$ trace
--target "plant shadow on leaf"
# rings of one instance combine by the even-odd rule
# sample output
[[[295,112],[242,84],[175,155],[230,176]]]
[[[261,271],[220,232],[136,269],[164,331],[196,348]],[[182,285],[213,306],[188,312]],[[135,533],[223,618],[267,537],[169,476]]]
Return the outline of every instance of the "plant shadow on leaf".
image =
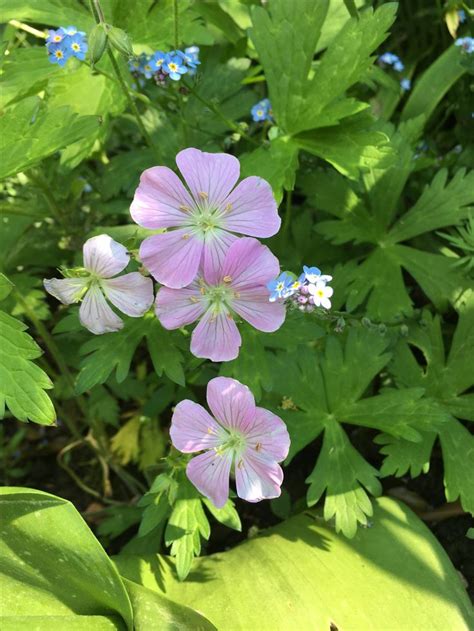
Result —
[[[394,629],[412,629],[413,620],[417,620],[420,628],[437,630],[454,629],[465,630],[469,629],[470,609],[464,589],[446,554],[425,525],[405,506],[387,498],[376,500],[374,522],[369,529],[360,529],[353,541],[337,535],[316,511],[306,511],[228,551],[197,559],[196,566],[184,583],[177,580],[172,559],[158,555],[142,558],[127,556],[116,557],[115,561],[122,575],[163,593],[169,598],[201,610],[208,619],[219,628],[227,628],[230,614],[234,629],[285,629],[290,619],[294,628],[328,629],[332,620],[341,629],[349,628],[382,629],[389,618]],[[333,598],[336,593],[345,594],[343,598]],[[306,576],[304,583],[297,579],[302,575]]]

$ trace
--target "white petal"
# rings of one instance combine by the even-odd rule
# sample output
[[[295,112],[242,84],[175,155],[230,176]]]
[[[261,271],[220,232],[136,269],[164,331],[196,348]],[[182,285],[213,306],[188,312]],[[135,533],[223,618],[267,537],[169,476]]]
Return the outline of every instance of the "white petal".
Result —
[[[329,300],[330,299],[325,297],[321,299],[321,306],[322,306],[326,309],[330,309],[332,305],[331,306],[331,301]]]
[[[86,241],[83,248],[84,262],[84,267],[91,272],[102,278],[109,278],[123,271],[128,264],[130,257],[125,247],[113,240],[110,236],[104,234],[92,238]]]
[[[79,315],[81,324],[94,334],[103,334],[109,332],[114,332],[120,330],[123,326],[123,321],[115,314],[107,303],[98,285],[93,284],[87,292],[82,303],[79,311]]]
[[[133,272],[113,279],[106,279],[101,281],[101,285],[106,296],[120,311],[132,317],[140,317],[149,310],[154,300],[153,287],[153,283],[151,279],[144,276],[138,272]]]
[[[43,282],[46,291],[64,304],[71,304],[77,302],[80,298],[83,290],[89,279],[87,276],[83,278],[44,279]]]

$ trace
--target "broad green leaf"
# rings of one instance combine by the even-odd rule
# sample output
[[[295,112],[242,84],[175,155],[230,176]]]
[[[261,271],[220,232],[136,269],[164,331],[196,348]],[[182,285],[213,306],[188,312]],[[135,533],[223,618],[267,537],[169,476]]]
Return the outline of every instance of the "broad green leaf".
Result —
[[[127,3],[115,2],[111,14],[105,14],[106,20],[121,28],[126,30],[132,39],[134,46],[148,45],[155,50],[172,50],[175,46],[174,13],[173,0],[161,0],[157,2],[153,0],[127,0]],[[213,43],[213,38],[208,29],[205,28],[197,13],[190,10],[191,0],[180,0],[177,5],[181,42],[209,45]]]
[[[466,68],[461,64],[462,56],[460,48],[452,45],[440,56],[431,65],[416,82],[403,110],[401,115],[402,121],[422,115],[428,120],[444,96],[466,71]]]
[[[390,338],[370,329],[350,327],[342,345],[341,338],[331,335],[326,338],[324,352],[320,348],[298,352],[296,361],[289,352],[279,354],[272,364],[274,376],[274,391],[281,395],[280,407],[275,410],[287,423],[291,441],[289,460],[324,430],[323,446],[314,470],[307,481],[310,485],[307,497],[309,505],[316,503],[327,489],[324,510],[325,519],[335,516],[337,528],[349,537],[355,534],[358,522],[364,524],[371,513],[371,502],[365,489],[376,496],[381,490],[376,470],[368,464],[351,444],[342,426],[345,422],[379,429],[398,438],[403,437],[420,442],[422,429],[443,423],[447,413],[434,402],[423,398],[423,388],[399,391],[387,390],[375,396],[364,396],[373,380],[388,363],[392,355],[386,351]]]
[[[129,372],[132,359],[138,345],[147,332],[142,319],[127,319],[123,329],[117,332],[95,336],[84,344],[81,348],[80,354],[84,356],[76,382],[76,392],[80,394],[99,384],[103,384],[115,368],[115,376],[118,383],[124,381]]]
[[[390,231],[387,240],[390,244],[408,240],[420,234],[438,229],[447,226],[456,225],[469,216],[474,210],[470,205],[474,205],[474,171],[466,173],[465,169],[458,170],[453,178],[447,184],[447,169],[441,169],[436,175],[430,185],[427,186],[413,207],[403,215]]]
[[[382,445],[380,452],[386,456],[380,471],[382,477],[394,475],[400,477],[409,474],[413,479],[423,473],[428,473],[430,466],[430,458],[433,446],[436,436],[435,432],[422,432],[422,440],[418,442],[409,441],[401,438],[396,438],[387,434],[381,434],[374,439],[376,443]]]
[[[395,245],[393,251],[400,265],[412,275],[425,293],[439,310],[444,310],[449,303],[456,305],[468,283],[459,270],[453,263],[453,259],[402,245]]]
[[[310,485],[307,494],[307,501],[309,506],[316,504],[325,491],[324,517],[327,522],[335,516],[335,526],[336,532],[341,532],[347,537],[351,538],[355,536],[358,524],[367,525],[367,517],[372,516],[372,504],[365,490],[366,489],[374,496],[380,495],[382,487],[377,477],[378,473],[359,453],[350,443],[345,432],[339,423],[333,421],[326,424],[322,449],[314,469],[306,481]]]
[[[284,0],[273,0],[268,10],[262,7],[252,7],[252,26],[250,36],[257,50],[260,61],[264,69],[273,111],[278,125],[287,132],[303,129],[307,129],[301,116],[306,107],[306,97],[308,78],[315,49],[329,5],[328,0],[317,2],[310,0],[295,0],[291,4]]]
[[[334,170],[328,169],[313,172],[307,175],[303,175],[298,178],[298,185],[301,186],[304,192],[308,197],[309,202],[317,208],[322,210],[338,218],[342,218],[349,215],[354,212],[361,203],[361,200],[353,188],[350,181]]]
[[[58,75],[61,71],[60,67],[51,63],[48,58],[46,47],[33,47],[31,48],[19,48],[15,50],[6,58],[1,72],[2,88],[0,95],[0,108],[3,110],[5,106],[13,101],[17,101],[24,97],[36,94],[45,87],[49,79]]]
[[[283,190],[294,190],[295,175],[298,165],[298,147],[287,137],[279,137],[269,143],[269,145],[264,145],[240,157],[241,165],[241,174],[243,178],[252,175],[256,175],[262,177],[271,184],[276,201],[280,203],[283,196]]]
[[[78,29],[88,31],[93,27],[94,20],[89,11],[80,3],[75,0],[0,0],[0,13],[3,22],[13,19],[23,21],[36,23],[53,27],[66,26],[70,24],[76,26]]]
[[[412,477],[428,470],[430,453],[436,436],[440,438],[443,456],[445,489],[448,501],[453,501],[459,497],[464,508],[474,513],[474,500],[471,470],[473,466],[474,438],[462,424],[451,415],[460,412],[460,418],[474,418],[474,399],[468,394],[465,399],[461,394],[473,385],[472,357],[474,350],[474,312],[468,308],[460,314],[457,328],[454,334],[450,352],[446,358],[441,326],[440,316],[433,317],[428,311],[423,313],[422,326],[411,326],[407,337],[399,342],[390,365],[390,370],[399,386],[412,389],[414,385],[425,388],[427,396],[446,416],[445,422],[433,425],[430,431],[421,431],[423,442],[408,446],[404,442],[397,444],[382,435],[376,441],[385,446],[380,451],[387,456],[382,468],[382,473],[402,476],[410,469]],[[418,355],[412,351],[413,346],[423,354],[423,363],[419,363]]]
[[[62,107],[55,109],[45,109],[41,99],[33,96],[25,99],[14,107],[8,109],[0,119],[0,134],[3,157],[0,169],[0,178],[11,176],[32,166],[37,162],[80,139],[96,132],[100,124],[99,116],[78,116],[68,107]]]
[[[447,419],[447,414],[442,408],[431,401],[423,398],[424,388],[406,388],[401,390],[385,390],[380,394],[370,398],[362,400],[347,406],[341,414],[345,422],[356,425],[375,428],[397,437],[417,442],[421,441],[420,429],[433,429],[443,424]]]
[[[42,351],[36,343],[25,331],[27,327],[23,323],[0,311],[0,418],[5,417],[5,405],[16,419],[25,422],[29,420],[42,424],[49,425],[55,422],[56,416],[52,402],[45,391],[53,387],[52,383],[47,374],[31,360],[42,356]]]
[[[373,129],[373,121],[364,115],[364,118],[354,117],[342,122],[338,125],[301,133],[293,137],[294,143],[299,147],[327,161],[346,177],[357,179],[360,172],[366,171],[379,166],[389,164],[392,159],[392,153],[388,143],[388,138],[385,133]]]
[[[409,177],[416,165],[414,158],[416,145],[422,133],[426,121],[424,115],[415,118],[400,124],[396,131],[393,131],[393,126],[388,124],[383,128],[390,138],[390,143],[394,156],[394,161],[390,169],[374,169],[363,175],[365,187],[369,194],[369,201],[371,212],[377,220],[378,227],[386,230],[392,222],[402,193]]]
[[[203,616],[193,609],[172,601],[156,591],[151,590],[135,582],[123,578],[123,583],[128,593],[133,608],[134,620],[134,631],[149,631],[158,627],[164,631],[212,631],[216,628]]]
[[[370,528],[360,530],[351,542],[335,533],[332,527],[323,523],[316,511],[306,511],[230,550],[198,559],[190,579],[184,583],[177,581],[172,561],[160,556],[147,557],[119,556],[116,561],[122,575],[183,604],[199,609],[219,629],[228,629],[230,623],[232,630],[286,631],[293,629],[328,631],[332,625],[341,630],[381,631],[389,625],[398,631],[428,630],[433,631],[467,631],[474,623],[472,608],[458,574],[445,552],[427,527],[405,506],[387,498],[376,499]]]
[[[474,484],[472,484],[474,467],[474,436],[456,419],[452,418],[450,423],[445,425],[438,431],[443,455],[445,492],[447,501],[452,502],[459,498],[463,509],[474,515]]]
[[[116,569],[75,508],[67,501],[44,492],[23,488],[7,488],[0,490],[0,504],[3,521],[2,543],[0,549],[0,575],[3,600],[2,615],[8,619],[27,616],[38,617],[38,628],[47,630],[78,629],[133,629],[133,616],[129,598]]]
[[[167,331],[163,328],[157,319],[154,317],[149,319],[146,334],[148,349],[152,360],[153,366],[158,376],[166,375],[170,379],[179,385],[185,386],[184,359],[182,351],[184,338],[178,333]]]
[[[237,531],[241,531],[242,527],[239,515],[235,508],[234,503],[229,498],[223,508],[216,508],[212,501],[204,497],[202,500],[208,510],[217,521]]]
[[[397,7],[396,3],[387,3],[376,10],[368,9],[360,13],[359,19],[351,18],[334,38],[315,69],[313,78],[308,83],[305,102],[301,111],[297,129],[291,131],[299,131],[336,124],[340,119],[357,113],[367,106],[348,97],[341,101],[340,97],[353,85],[363,77],[374,61],[372,54],[387,37],[387,32],[394,20]]]
[[[13,284],[3,273],[0,273],[0,301],[1,301],[8,297],[12,290],[14,285]]]

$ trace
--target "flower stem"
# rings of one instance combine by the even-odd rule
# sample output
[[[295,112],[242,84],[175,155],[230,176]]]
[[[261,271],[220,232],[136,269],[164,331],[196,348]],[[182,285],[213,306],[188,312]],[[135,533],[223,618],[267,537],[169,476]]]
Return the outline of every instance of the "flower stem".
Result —
[[[179,17],[178,4],[178,0],[173,0],[174,23],[174,40],[175,50],[179,50]]]
[[[39,38],[45,39],[46,35],[44,32],[34,28],[17,20],[13,19],[7,22],[14,27],[18,29],[22,30]]]
[[[137,123],[139,129],[148,146],[153,149],[156,149],[154,144],[142,121],[139,111],[127,85],[123,77],[112,50],[108,46],[107,52],[113,68],[117,80],[126,98]],[[99,0],[89,0],[90,10],[97,24],[103,24],[105,23],[102,9]]]

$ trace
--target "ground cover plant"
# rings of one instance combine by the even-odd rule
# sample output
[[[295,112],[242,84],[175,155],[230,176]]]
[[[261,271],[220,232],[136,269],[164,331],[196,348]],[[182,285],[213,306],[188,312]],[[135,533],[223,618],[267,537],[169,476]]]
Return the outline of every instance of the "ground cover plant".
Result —
[[[392,2],[357,0],[0,0],[2,22],[0,212],[0,445],[3,485],[0,491],[2,622],[3,629],[168,629],[465,630],[472,628],[474,476],[474,340],[473,5],[469,2]]]

